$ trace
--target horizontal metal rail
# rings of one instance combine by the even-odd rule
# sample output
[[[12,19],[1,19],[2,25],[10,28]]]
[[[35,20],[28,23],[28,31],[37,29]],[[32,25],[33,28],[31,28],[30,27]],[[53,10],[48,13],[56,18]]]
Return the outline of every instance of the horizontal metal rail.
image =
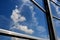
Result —
[[[39,38],[37,37],[31,36],[24,34],[14,32],[2,29],[0,29],[0,35],[2,35],[14,37],[27,39],[36,40],[41,40],[43,38]]]

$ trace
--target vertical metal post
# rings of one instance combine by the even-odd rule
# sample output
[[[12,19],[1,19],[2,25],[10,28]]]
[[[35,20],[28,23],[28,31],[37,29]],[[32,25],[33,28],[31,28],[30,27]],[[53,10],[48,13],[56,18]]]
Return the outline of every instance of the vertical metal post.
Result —
[[[45,10],[42,9],[41,6],[40,6],[33,0],[29,0],[34,4],[41,10],[45,13],[46,13],[46,15],[48,27],[49,32],[50,40],[56,40],[55,30],[54,29],[53,21],[52,18],[53,20],[52,14],[50,9],[50,5],[49,2],[50,4],[49,0],[44,0],[44,2]]]
[[[52,14],[50,8],[50,1],[48,0],[44,0],[45,9],[46,11],[46,15],[48,23],[48,27],[50,36],[50,40],[56,40],[55,29],[54,31],[53,19]]]

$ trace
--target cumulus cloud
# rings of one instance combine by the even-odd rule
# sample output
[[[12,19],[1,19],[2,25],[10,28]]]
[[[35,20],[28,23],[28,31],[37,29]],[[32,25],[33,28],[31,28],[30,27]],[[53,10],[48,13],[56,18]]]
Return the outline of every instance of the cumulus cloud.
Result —
[[[17,9],[17,5],[14,11],[13,9],[13,11],[11,17],[11,18],[14,22],[14,26],[11,28],[15,28],[25,32],[31,34],[34,32],[32,29],[28,29],[28,26],[19,25],[18,21],[19,22],[23,22],[27,20],[26,19],[24,16],[21,16],[20,11]]]
[[[27,19],[24,16],[21,16],[20,11],[16,7],[15,10],[12,11],[12,15],[11,15],[11,18],[14,22],[19,22],[20,21],[21,22],[25,21]],[[17,7],[17,6],[16,6]]]

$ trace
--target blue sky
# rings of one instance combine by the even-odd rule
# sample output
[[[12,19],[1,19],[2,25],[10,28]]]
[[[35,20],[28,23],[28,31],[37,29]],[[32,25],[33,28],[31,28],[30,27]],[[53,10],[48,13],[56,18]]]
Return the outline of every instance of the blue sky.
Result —
[[[45,14],[33,4],[29,0],[17,0],[15,1],[15,0],[6,0],[4,1],[4,0],[0,0],[0,28],[2,28],[2,29],[10,30],[10,31],[14,31],[14,32],[22,33],[22,34],[27,34],[27,35],[35,36],[35,37],[39,37],[44,39],[44,38],[48,38],[49,34],[48,34],[48,26],[47,25],[46,17]],[[39,0],[37,1],[37,0],[34,0],[38,3],[44,8],[43,0]],[[56,10],[53,11],[53,15],[56,15],[56,13],[55,12]],[[5,40],[6,39],[6,40],[9,40],[6,38],[5,39],[2,39],[2,36],[1,36],[1,40]],[[57,31],[58,35],[60,35],[59,33],[59,31]],[[56,8],[54,8],[52,10]],[[51,7],[52,8],[53,6]],[[12,40],[10,39],[10,40]],[[52,5],[52,4],[51,5]]]

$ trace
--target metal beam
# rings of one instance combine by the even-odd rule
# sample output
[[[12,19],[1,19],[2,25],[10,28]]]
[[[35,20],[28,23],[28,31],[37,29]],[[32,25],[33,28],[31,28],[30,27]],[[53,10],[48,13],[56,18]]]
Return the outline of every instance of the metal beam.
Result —
[[[31,36],[24,34],[19,33],[6,30],[2,29],[0,29],[0,35],[10,36],[13,37],[26,39],[35,40],[41,40],[41,39],[37,37]]]
[[[46,14],[48,25],[49,32],[50,36],[50,40],[56,40],[56,36],[54,27],[53,23],[53,19],[50,7],[50,0],[44,0],[45,10],[46,10]]]

